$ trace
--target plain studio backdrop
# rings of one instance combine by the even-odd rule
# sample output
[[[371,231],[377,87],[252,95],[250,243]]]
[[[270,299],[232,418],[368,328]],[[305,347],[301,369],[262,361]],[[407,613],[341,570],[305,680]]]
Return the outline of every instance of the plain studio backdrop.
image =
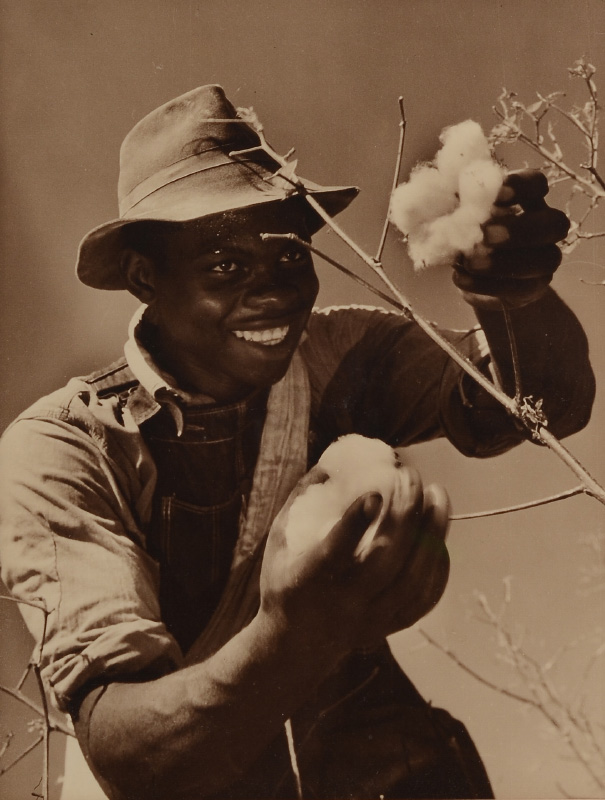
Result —
[[[0,237],[2,296],[2,427],[40,395],[119,357],[135,301],[125,294],[95,291],[79,284],[72,273],[78,241],[89,229],[116,216],[117,151],[125,134],[147,111],[200,84],[220,82],[236,105],[254,106],[279,152],[296,147],[300,173],[325,184],[357,184],[363,192],[340,221],[364,248],[375,250],[386,210],[398,135],[398,95],[404,96],[408,125],[402,177],[416,161],[433,156],[443,127],[472,117],[488,129],[496,122],[492,108],[504,85],[529,103],[535,92],[568,91],[561,104],[586,100],[581,82],[569,79],[567,68],[583,55],[597,67],[596,79],[605,95],[605,3],[601,0],[63,0],[1,0],[3,206]],[[564,736],[529,706],[510,699],[474,679],[424,640],[417,629],[423,628],[489,682],[522,693],[528,689],[500,657],[493,629],[478,621],[477,590],[497,609],[508,590],[507,624],[524,650],[543,664],[560,654],[550,673],[557,692],[599,725],[603,720],[603,570],[594,541],[603,543],[604,510],[595,500],[582,496],[527,511],[452,524],[449,540],[452,564],[450,585],[440,606],[415,629],[393,637],[393,650],[425,695],[464,720],[477,742],[499,797],[602,796],[564,744]],[[578,480],[549,452],[528,443],[503,457],[483,462],[464,459],[445,442],[414,447],[407,456],[428,480],[446,484],[458,514],[521,502],[574,487]],[[593,238],[568,255],[553,284],[580,317],[589,337],[600,391],[589,428],[566,442],[599,480],[604,481],[603,438],[605,367],[602,318],[605,300],[605,240]],[[472,313],[456,295],[446,268],[414,274],[402,243],[393,231],[385,252],[386,268],[421,312],[445,326],[471,325]],[[0,683],[12,685],[26,662],[31,646],[12,604],[1,603]],[[29,797],[35,789],[42,759],[38,748],[0,780],[0,795],[7,800]],[[373,297],[320,261],[321,304],[374,302]],[[0,747],[9,730],[15,733],[5,760],[26,740],[30,711],[2,697]],[[356,259],[328,232],[317,236],[317,245],[356,267]],[[506,147],[498,152],[511,165],[541,165],[534,155]],[[563,119],[557,126],[576,165],[584,157],[578,138],[566,135]],[[53,780],[61,770],[63,736],[53,735]],[[605,231],[603,215],[591,227]]]

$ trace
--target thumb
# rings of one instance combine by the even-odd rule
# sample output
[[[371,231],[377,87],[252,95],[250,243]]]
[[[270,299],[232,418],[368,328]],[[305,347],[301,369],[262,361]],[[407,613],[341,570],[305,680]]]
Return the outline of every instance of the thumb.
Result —
[[[359,542],[368,528],[376,519],[379,515],[383,500],[379,493],[371,492],[363,495],[356,499],[344,513],[339,522],[335,524],[329,533],[322,542],[323,556],[350,558],[353,554]]]

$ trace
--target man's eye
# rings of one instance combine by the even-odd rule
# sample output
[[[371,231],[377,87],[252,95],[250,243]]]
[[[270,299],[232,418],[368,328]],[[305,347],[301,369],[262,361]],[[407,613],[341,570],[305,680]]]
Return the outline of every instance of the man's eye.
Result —
[[[307,251],[302,249],[297,248],[293,248],[283,252],[280,258],[280,261],[287,264],[300,264],[306,262],[308,259],[308,255]]]
[[[222,274],[227,274],[235,272],[239,269],[239,265],[234,261],[227,260],[216,264],[211,268],[211,272]]]

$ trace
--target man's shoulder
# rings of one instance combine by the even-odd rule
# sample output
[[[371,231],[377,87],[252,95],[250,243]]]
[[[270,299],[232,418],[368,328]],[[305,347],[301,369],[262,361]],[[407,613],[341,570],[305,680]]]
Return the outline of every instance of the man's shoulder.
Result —
[[[27,427],[26,422],[44,421],[77,429],[96,438],[105,438],[108,429],[125,427],[118,411],[123,404],[123,397],[138,384],[123,357],[107,366],[96,370],[87,375],[73,377],[63,386],[40,398],[20,413],[8,427],[5,434]]]
[[[334,349],[344,353],[363,339],[372,339],[386,335],[397,329],[406,328],[410,325],[410,320],[398,311],[390,311],[375,306],[351,304],[340,306],[331,306],[323,308],[314,308],[307,326],[307,339],[303,346],[303,351],[310,352],[318,348],[323,351]]]

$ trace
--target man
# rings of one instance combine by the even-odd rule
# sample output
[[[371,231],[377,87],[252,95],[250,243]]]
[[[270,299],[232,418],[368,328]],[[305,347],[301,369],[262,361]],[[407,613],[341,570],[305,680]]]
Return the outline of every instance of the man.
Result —
[[[200,87],[152,112],[131,131],[121,148],[120,218],[90,232],[79,249],[78,274],[91,287],[128,290],[144,304],[132,323],[124,359],[43,399],[22,414],[3,437],[2,576],[16,597],[43,603],[50,612],[44,651],[44,676],[51,698],[74,719],[78,741],[109,798],[407,797],[484,797],[492,790],[465,728],[442,711],[428,707],[395,663],[384,637],[415,622],[436,604],[447,582],[447,500],[442,488],[424,487],[415,471],[400,469],[399,487],[379,529],[377,544],[361,562],[354,555],[357,543],[378,512],[380,498],[372,494],[357,499],[322,543],[293,559],[285,543],[286,507],[304,487],[325,477],[312,466],[331,440],[353,431],[403,446],[445,434],[464,453],[483,457],[501,452],[526,438],[517,423],[470,380],[407,318],[379,310],[353,308],[312,312],[318,284],[307,248],[263,233],[292,233],[306,242],[324,223],[304,200],[307,192],[332,216],[345,208],[357,190],[297,182],[259,147],[259,139],[216,86]],[[515,377],[501,301],[506,303],[516,339],[523,392],[543,399],[550,427],[560,437],[579,430],[589,417],[594,387],[582,327],[548,285],[561,257],[554,243],[567,233],[567,219],[542,201],[547,189],[540,173],[509,176],[476,254],[456,267],[455,280],[475,308],[489,344],[492,359],[477,334],[448,334],[471,359],[513,393]]]

